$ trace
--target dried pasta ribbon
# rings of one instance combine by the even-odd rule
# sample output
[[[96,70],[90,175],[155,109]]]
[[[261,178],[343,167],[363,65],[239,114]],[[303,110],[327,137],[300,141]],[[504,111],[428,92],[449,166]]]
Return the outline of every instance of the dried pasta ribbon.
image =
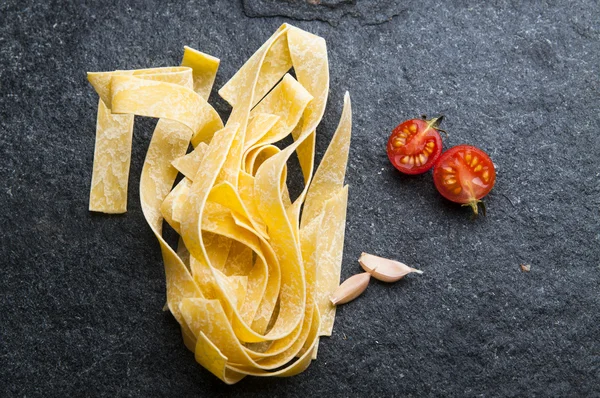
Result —
[[[149,146],[140,181],[142,211],[159,242],[163,256],[167,286],[167,307],[181,326],[184,342],[199,363],[226,383],[232,384],[247,376],[291,376],[303,371],[316,356],[319,336],[331,334],[336,309],[329,300],[338,287],[342,259],[348,190],[344,182],[352,124],[350,97],[346,92],[341,120],[320,166],[313,177],[316,129],[324,113],[330,86],[326,45],[324,39],[284,23],[218,92],[233,108],[225,125],[207,101],[220,60],[186,47],[181,67],[93,73],[87,76],[100,98],[90,211],[121,212],[126,210],[127,180],[134,114],[159,118]],[[288,159],[296,153],[303,173],[304,190],[295,198],[291,198],[286,183]],[[181,236],[176,250],[168,245],[162,236],[163,219]],[[273,145],[292,134],[293,144],[283,148]],[[178,172],[185,177],[173,187]],[[287,73],[293,68],[296,78]],[[190,142],[195,148],[187,153]]]

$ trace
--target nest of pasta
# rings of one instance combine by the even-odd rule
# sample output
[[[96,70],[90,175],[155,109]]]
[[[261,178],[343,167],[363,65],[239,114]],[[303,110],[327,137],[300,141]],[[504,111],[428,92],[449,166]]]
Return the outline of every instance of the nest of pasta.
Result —
[[[181,66],[124,71],[89,73],[88,78],[100,97],[90,203],[90,211],[125,213],[134,114],[159,118],[150,143],[140,181],[142,211],[161,245],[166,276],[168,308],[181,326],[184,342],[200,364],[226,383],[234,383],[246,376],[291,376],[304,370],[315,359],[320,336],[331,335],[336,309],[328,299],[339,283],[342,258],[348,189],[344,182],[351,130],[350,96],[346,94],[340,123],[318,169],[313,175],[316,129],[323,115],[329,89],[328,59],[324,39],[284,23],[218,92],[233,108],[225,125],[208,101],[220,60],[186,46]],[[288,160],[295,154],[302,170],[304,188],[297,198],[291,199],[286,182]],[[172,248],[162,236],[164,220],[180,235],[178,246]],[[293,143],[283,148],[274,145],[291,134]],[[174,186],[179,172],[184,177]],[[296,79],[288,73],[293,67]]]

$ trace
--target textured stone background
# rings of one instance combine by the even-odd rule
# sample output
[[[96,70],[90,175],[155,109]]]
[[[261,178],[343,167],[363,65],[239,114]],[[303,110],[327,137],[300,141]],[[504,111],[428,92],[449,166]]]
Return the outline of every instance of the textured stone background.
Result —
[[[274,1],[107,1],[39,2],[8,0],[0,4],[0,396],[219,396],[251,394],[274,396],[600,396],[600,120],[600,7],[596,0],[500,1],[339,1]],[[220,87],[282,22],[288,22],[327,38],[332,76],[330,101],[317,143],[321,157],[340,115],[344,90],[352,92],[355,125],[347,181],[351,185],[343,278],[359,271],[356,259],[362,250],[397,258],[426,272],[392,285],[373,283],[362,298],[339,309],[333,337],[322,340],[318,358],[305,373],[290,379],[248,379],[228,388],[198,365],[181,342],[178,325],[162,308],[165,299],[164,278],[159,249],[140,211],[137,183],[154,120],[138,118],[135,130],[128,214],[119,217],[88,213],[87,203],[92,164],[97,97],[85,79],[86,71],[177,65],[185,44],[222,58],[216,86]],[[498,169],[497,184],[487,201],[489,216],[470,222],[467,211],[440,199],[429,176],[402,177],[389,165],[383,148],[390,130],[402,120],[423,114],[446,114],[447,147],[467,142],[489,152]],[[214,92],[211,100],[225,117],[229,108]],[[519,263],[531,263],[531,273],[520,272]]]

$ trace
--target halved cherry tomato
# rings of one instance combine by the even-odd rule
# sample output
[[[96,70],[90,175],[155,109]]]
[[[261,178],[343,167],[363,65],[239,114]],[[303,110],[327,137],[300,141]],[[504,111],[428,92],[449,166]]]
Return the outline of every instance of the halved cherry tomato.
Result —
[[[387,153],[390,161],[396,169],[406,174],[411,174],[411,175],[424,173],[432,167],[442,152],[442,141],[438,131],[438,127],[444,116],[441,116],[430,120],[413,119],[405,121],[396,127],[393,131],[387,143]]]
[[[450,201],[471,207],[476,216],[478,212],[478,206],[480,202],[485,215],[485,207],[480,199],[488,194],[494,185],[496,176],[494,164],[487,154],[480,149],[469,145],[458,145],[443,153],[434,167],[433,176],[435,185],[440,194]]]

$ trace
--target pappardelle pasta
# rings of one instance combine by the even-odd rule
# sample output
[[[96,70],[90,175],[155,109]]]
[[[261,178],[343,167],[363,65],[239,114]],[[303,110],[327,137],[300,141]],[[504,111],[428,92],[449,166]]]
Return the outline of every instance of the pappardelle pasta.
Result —
[[[331,335],[336,309],[328,299],[339,284],[343,250],[348,188],[344,183],[352,125],[350,97],[346,92],[341,120],[317,171],[313,174],[316,130],[323,116],[329,89],[328,58],[324,39],[284,23],[218,92],[233,108],[225,125],[208,101],[220,60],[185,46],[182,66],[124,71],[89,73],[87,77],[99,95],[95,151],[89,210],[110,213],[125,213],[134,115],[159,118],[148,149],[140,181],[141,204],[145,218],[159,241],[163,256],[167,287],[167,307],[181,326],[184,343],[195,355],[196,361],[226,383],[234,384],[246,376],[291,376],[303,371],[315,359],[320,336]],[[297,198],[291,198],[286,184],[288,159],[296,154],[302,171],[304,188]],[[163,219],[181,236],[177,248],[172,248],[162,237]],[[292,134],[293,143],[282,149],[274,144]],[[184,178],[173,186],[179,172]],[[195,149],[187,154],[190,142]],[[293,67],[296,78],[288,73]]]

